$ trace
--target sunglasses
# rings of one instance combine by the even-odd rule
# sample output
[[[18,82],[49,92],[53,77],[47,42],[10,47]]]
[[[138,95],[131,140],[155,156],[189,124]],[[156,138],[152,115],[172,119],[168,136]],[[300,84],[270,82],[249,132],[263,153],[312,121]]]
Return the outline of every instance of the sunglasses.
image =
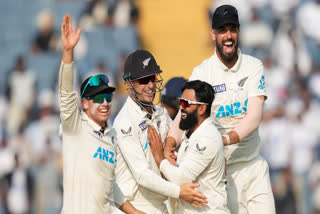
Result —
[[[98,103],[100,104],[104,103],[105,99],[109,104],[112,100],[112,94],[109,94],[105,93],[103,94],[99,94],[95,96],[92,98],[94,103]]]
[[[93,86],[99,86],[102,81],[104,84],[108,84],[109,82],[109,80],[107,76],[103,74],[98,74],[93,76],[92,76],[87,83],[84,88],[81,95],[81,98],[83,98],[83,95],[85,91],[88,86],[88,85]]]
[[[195,101],[191,101],[183,98],[179,98],[179,102],[183,109],[190,107],[190,105],[199,105],[204,104],[208,105],[208,103],[201,102]]]
[[[141,85],[145,85],[149,84],[150,80],[152,84],[153,83],[157,81],[157,75],[152,75],[150,76],[149,76],[135,80]]]

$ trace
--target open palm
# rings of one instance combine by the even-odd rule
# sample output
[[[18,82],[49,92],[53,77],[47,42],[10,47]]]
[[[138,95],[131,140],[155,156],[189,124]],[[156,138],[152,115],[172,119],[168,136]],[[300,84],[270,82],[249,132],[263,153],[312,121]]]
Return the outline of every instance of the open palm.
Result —
[[[62,39],[63,43],[64,49],[69,50],[73,49],[79,40],[81,31],[81,28],[78,28],[76,34],[73,30],[72,26],[72,22],[71,18],[69,14],[66,14],[63,19],[63,22],[61,26]]]

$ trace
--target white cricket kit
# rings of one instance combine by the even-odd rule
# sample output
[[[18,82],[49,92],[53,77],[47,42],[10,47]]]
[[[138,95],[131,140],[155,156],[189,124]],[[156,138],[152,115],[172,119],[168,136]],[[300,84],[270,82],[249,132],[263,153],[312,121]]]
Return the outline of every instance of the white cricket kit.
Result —
[[[73,64],[62,64],[60,70],[60,80],[59,80],[61,104],[60,109],[60,114],[62,123],[63,137],[63,184],[64,192],[62,214],[74,213],[81,214],[99,214],[124,213],[115,207],[114,200],[119,206],[124,203],[126,199],[115,182],[116,150],[115,131],[108,123],[108,127],[103,133],[99,131],[102,128],[89,118],[85,113],[80,111],[78,104],[79,100],[75,91],[71,90],[73,86]]]
[[[163,173],[168,180],[179,185],[186,183],[199,183],[200,187],[196,189],[206,196],[208,201],[207,205],[199,209],[195,208],[189,203],[181,199],[177,200],[177,204],[175,210],[175,214],[182,214],[205,213],[210,214],[214,213],[221,214],[229,214],[230,212],[227,206],[227,197],[225,171],[225,162],[222,138],[221,135],[213,123],[212,118],[207,118],[192,134],[189,139],[184,135],[181,146],[180,146],[177,157],[177,161],[178,167],[171,165],[167,159],[163,160],[160,165],[161,172]]]
[[[265,87],[265,79],[262,61],[248,55],[241,54],[240,50],[238,50],[238,59],[235,65],[229,69],[221,62],[216,54],[205,60],[198,66],[194,68],[190,80],[201,80],[211,84],[215,92],[215,99],[212,104],[211,115],[216,126],[222,135],[227,133],[234,129],[239,122],[246,116],[248,98],[261,95],[266,96]],[[224,147],[225,156],[227,160],[227,176],[228,182],[227,186],[228,194],[228,205],[232,213],[258,213],[266,213],[270,214],[275,213],[274,208],[274,201],[271,188],[267,163],[260,157],[259,152],[261,144],[258,129],[257,129],[239,143],[230,145]],[[253,183],[252,178],[256,176],[257,180],[261,174],[259,182],[261,187],[254,189],[249,195],[248,191],[252,189],[247,186]],[[242,173],[251,178],[237,176],[238,171],[242,171]],[[251,204],[255,204],[255,207],[261,207],[255,210],[251,210]],[[257,167],[244,167],[246,164],[252,164]],[[249,168],[253,171],[244,171]]]
[[[118,161],[116,169],[116,180],[127,199],[138,209],[145,212],[154,214],[167,213],[167,209],[163,202],[169,197],[178,198],[180,191],[180,187],[161,178],[160,171],[154,159],[148,143],[148,138],[147,131],[149,124],[156,128],[164,141],[171,123],[171,119],[165,109],[160,107],[154,106],[153,113],[151,117],[136,103],[132,99],[131,97],[128,97],[124,105],[115,119],[114,123],[114,127],[117,131],[118,137],[118,144],[120,151],[118,154]]]

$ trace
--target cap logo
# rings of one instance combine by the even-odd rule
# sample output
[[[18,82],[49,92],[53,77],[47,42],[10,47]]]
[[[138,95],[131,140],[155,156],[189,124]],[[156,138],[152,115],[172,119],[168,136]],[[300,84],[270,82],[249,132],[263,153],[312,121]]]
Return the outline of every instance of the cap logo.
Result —
[[[145,68],[145,66],[148,66],[149,62],[151,59],[151,57],[148,58],[143,61],[143,68]]]
[[[228,12],[228,10],[226,10],[223,14],[223,16],[227,14]]]

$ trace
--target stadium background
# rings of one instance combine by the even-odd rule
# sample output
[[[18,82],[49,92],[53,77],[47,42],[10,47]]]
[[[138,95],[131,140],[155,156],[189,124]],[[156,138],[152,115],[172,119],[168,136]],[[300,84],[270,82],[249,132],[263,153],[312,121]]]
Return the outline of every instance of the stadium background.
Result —
[[[268,162],[276,201],[277,213],[288,213],[306,214],[319,212],[320,202],[320,165],[319,161],[320,129],[318,122],[320,110],[320,31],[318,25],[320,18],[320,0],[241,0],[236,1],[186,0],[91,0],[0,0],[0,168],[0,213],[6,213],[6,209],[13,213],[60,213],[62,196],[61,171],[61,144],[58,132],[59,125],[57,80],[61,54],[60,27],[64,13],[70,13],[75,25],[83,28],[81,39],[75,51],[76,75],[76,87],[89,75],[98,72],[106,72],[115,86],[120,87],[113,101],[113,118],[121,107],[126,95],[121,79],[123,62],[128,54],[139,48],[143,48],[152,52],[163,71],[164,84],[172,77],[178,76],[189,77],[194,67],[213,53],[214,45],[209,36],[212,12],[217,5],[228,3],[235,5],[239,11],[241,26],[240,45],[242,52],[256,56],[264,62],[266,73],[266,85],[268,96],[260,132],[264,143],[261,152]]]

